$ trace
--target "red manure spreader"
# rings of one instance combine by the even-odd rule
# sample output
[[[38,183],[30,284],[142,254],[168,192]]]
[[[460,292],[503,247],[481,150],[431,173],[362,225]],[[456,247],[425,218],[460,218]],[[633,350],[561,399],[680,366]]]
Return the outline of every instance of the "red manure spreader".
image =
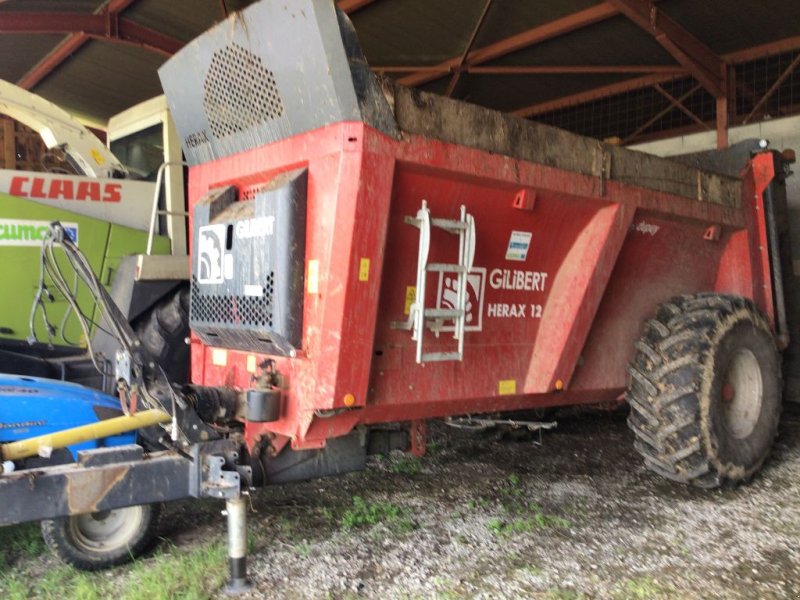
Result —
[[[183,48],[159,71],[189,166],[189,209],[191,217],[191,386],[174,387],[131,336],[116,364],[125,409],[163,411],[164,422],[147,453],[139,446],[88,451],[75,464],[0,475],[4,523],[51,518],[194,496],[227,500],[233,587],[244,586],[244,494],[252,487],[360,469],[372,445],[424,452],[426,419],[627,400],[635,443],[648,468],[675,481],[709,488],[747,480],[762,466],[776,434],[782,399],[781,354],[790,341],[783,281],[787,271],[786,191],[789,158],[771,150],[754,151],[736,178],[609,145],[468,104],[397,86],[371,74],[348,19],[328,0],[264,1],[224,21]]]

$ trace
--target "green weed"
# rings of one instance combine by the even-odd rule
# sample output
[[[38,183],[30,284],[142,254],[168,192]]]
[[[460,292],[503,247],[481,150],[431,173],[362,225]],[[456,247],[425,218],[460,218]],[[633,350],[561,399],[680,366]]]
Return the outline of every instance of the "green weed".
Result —
[[[621,581],[616,587],[614,593],[614,598],[620,600],[647,600],[661,596],[666,590],[655,580],[652,577],[647,576]]]
[[[391,465],[391,471],[395,473],[407,475],[415,475],[420,473],[422,469],[422,462],[419,458],[411,456],[403,456],[396,459]]]
[[[341,528],[348,532],[354,528],[367,527],[382,523],[396,531],[402,532],[411,531],[415,527],[408,510],[391,503],[382,501],[365,501],[361,496],[353,496],[353,507],[345,511],[340,521]]]

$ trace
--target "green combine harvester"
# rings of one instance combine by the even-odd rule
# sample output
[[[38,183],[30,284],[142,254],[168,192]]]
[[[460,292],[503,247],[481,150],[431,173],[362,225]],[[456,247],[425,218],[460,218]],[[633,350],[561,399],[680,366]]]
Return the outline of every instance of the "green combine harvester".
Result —
[[[114,392],[114,383],[99,375],[92,365],[92,356],[100,352],[100,359],[113,363],[115,346],[103,330],[94,300],[87,291],[78,289],[75,307],[42,271],[42,242],[50,223],[59,220],[86,256],[95,273],[114,298],[154,356],[170,359],[170,376],[185,382],[188,370],[188,267],[181,153],[163,98],[156,98],[111,119],[108,136],[114,153],[61,108],[11,84],[0,81],[0,111],[38,132],[49,152],[64,158],[63,165],[41,172],[0,169],[0,274],[7,290],[0,298],[0,372],[67,380]],[[66,283],[74,287],[74,274],[63,257],[55,257]],[[89,328],[82,326],[78,311],[84,316]]]

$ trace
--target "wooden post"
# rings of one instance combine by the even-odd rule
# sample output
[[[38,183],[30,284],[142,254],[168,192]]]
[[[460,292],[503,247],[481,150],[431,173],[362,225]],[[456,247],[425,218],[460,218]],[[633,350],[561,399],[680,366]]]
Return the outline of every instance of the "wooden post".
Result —
[[[6,169],[16,169],[16,147],[15,124],[13,120],[9,118],[3,118],[3,146],[4,154],[3,167]]]

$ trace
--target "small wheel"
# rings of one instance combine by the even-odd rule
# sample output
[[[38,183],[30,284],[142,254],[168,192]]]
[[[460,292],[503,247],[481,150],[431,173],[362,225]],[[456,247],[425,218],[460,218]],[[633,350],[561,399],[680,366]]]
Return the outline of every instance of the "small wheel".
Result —
[[[154,537],[161,508],[157,503],[103,511],[53,520],[44,520],[41,524],[42,532],[46,543],[64,561],[79,569],[89,571],[97,570],[125,563],[137,557],[148,549]]]
[[[644,335],[636,345],[637,352],[630,368],[630,385],[626,396],[631,408],[628,423],[636,438],[635,445],[649,469],[674,481],[709,488],[746,481],[758,471],[769,454],[776,435],[780,416],[782,387],[779,355],[768,322],[751,302],[741,297],[710,294],[677,297],[660,307],[655,318],[647,322]]]

